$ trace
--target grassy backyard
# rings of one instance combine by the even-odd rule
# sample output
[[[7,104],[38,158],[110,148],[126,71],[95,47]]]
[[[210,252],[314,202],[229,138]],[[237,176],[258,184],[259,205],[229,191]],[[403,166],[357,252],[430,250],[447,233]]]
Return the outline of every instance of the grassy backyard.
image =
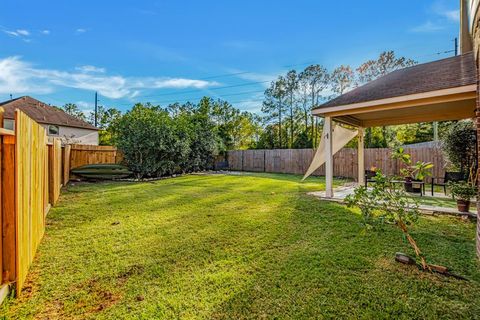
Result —
[[[50,211],[46,233],[21,298],[8,300],[0,310],[7,318],[72,319],[151,319],[202,318],[206,319],[279,318],[300,319],[330,317],[353,318],[431,318],[470,319],[480,316],[480,267],[475,256],[475,224],[453,218],[423,217],[411,231],[431,262],[449,266],[457,273],[467,277],[469,282],[427,273],[393,262],[395,251],[412,253],[399,231],[392,226],[387,226],[384,232],[363,232],[359,215],[340,205],[320,201],[304,193],[319,189],[320,179],[312,178],[301,184],[298,176],[266,174],[242,175],[193,175],[147,183],[105,183],[70,186],[63,194],[59,205]]]

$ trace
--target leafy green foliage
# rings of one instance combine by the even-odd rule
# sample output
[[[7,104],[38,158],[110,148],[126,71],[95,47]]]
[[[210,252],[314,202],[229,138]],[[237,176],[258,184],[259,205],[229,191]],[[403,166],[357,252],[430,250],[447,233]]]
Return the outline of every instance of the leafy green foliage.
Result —
[[[87,119],[83,111],[81,111],[77,105],[73,103],[68,103],[59,108],[62,110],[66,113],[81,120],[86,121]]]
[[[474,124],[471,120],[466,120],[464,121],[460,121],[452,125],[443,139],[443,149],[452,165],[454,169],[459,170],[463,173],[467,173],[470,168],[476,164],[476,132]]]
[[[156,177],[183,171],[179,164],[188,162],[187,158],[190,152],[189,137],[188,133],[182,128],[181,130],[177,127],[167,111],[156,106],[136,104],[132,109],[124,115],[116,122],[115,129],[115,141],[120,150],[124,153],[124,157],[127,164],[137,177]]]
[[[382,224],[386,222],[395,223],[402,221],[408,225],[417,220],[419,213],[418,209],[419,205],[415,198],[409,197],[400,184],[392,183],[391,180],[384,175],[380,171],[376,171],[375,182],[370,189],[364,186],[360,186],[355,189],[354,193],[346,197],[346,202],[350,207],[355,206],[360,208],[365,225],[371,228],[378,224]]]
[[[448,186],[454,198],[460,200],[469,201],[476,196],[477,192],[477,188],[473,185],[465,181],[453,182],[455,181],[450,181],[449,183],[448,181]]]
[[[345,201],[349,207],[355,206],[359,208],[362,214],[363,220],[368,229],[372,229],[377,225],[381,225],[385,223],[395,224],[402,231],[404,236],[408,241],[416,253],[417,257],[421,259],[423,269],[430,269],[424,256],[413,238],[406,227],[417,220],[419,215],[419,203],[413,198],[408,196],[404,190],[403,186],[394,183],[379,171],[376,172],[375,181],[371,189],[361,186],[355,189],[354,193],[346,197]]]
[[[411,154],[405,153],[405,149],[402,147],[398,147],[393,151],[392,156],[393,159],[399,160],[406,166],[400,170],[400,171],[404,178],[410,178],[416,180],[423,180],[427,177],[432,175],[431,169],[435,166],[430,162],[417,161],[416,163],[412,165]]]

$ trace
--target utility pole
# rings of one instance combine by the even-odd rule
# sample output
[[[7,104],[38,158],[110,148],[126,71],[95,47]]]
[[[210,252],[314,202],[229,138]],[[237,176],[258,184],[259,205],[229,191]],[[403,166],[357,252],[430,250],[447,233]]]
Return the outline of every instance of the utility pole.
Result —
[[[455,36],[454,43],[455,49],[454,47],[455,56],[459,55],[458,54],[458,38],[456,37]]]
[[[94,118],[94,126],[97,127],[98,123],[98,113],[97,115],[98,111],[98,96],[96,91],[95,94],[95,109],[94,113],[95,111]]]

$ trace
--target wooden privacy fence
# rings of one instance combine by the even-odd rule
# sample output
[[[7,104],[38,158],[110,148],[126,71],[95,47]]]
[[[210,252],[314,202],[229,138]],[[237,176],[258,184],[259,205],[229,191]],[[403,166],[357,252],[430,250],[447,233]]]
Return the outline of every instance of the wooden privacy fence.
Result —
[[[274,150],[242,150],[228,151],[227,156],[228,165],[230,170],[261,172],[281,173],[304,174],[308,168],[313,158],[315,151],[314,149],[276,149]],[[391,158],[391,150],[386,148],[372,149],[365,149],[365,170],[374,167],[378,168],[388,175],[398,175],[402,166],[400,162]],[[349,148],[342,148],[334,157],[334,176],[343,177],[358,179],[358,164],[357,149]],[[413,162],[420,161],[432,162],[434,164],[433,173],[433,177],[444,177],[445,169],[445,160],[441,149],[437,147],[426,147],[424,148],[405,148],[405,152],[411,154]],[[316,175],[325,175],[325,166],[323,165],[313,173]]]
[[[117,150],[117,148],[113,146],[104,146],[82,145],[75,144],[70,146],[71,147],[70,156],[70,167],[71,169],[79,167],[85,165],[89,164],[110,163],[119,163],[123,161],[123,154]]]
[[[70,169],[86,164],[111,163],[121,162],[123,158],[115,147],[102,146],[67,145],[62,147],[60,139],[54,138],[49,142],[45,129],[20,110],[15,111],[14,127],[15,131],[5,129],[1,127],[3,123],[3,109],[0,107],[0,225],[0,303],[5,297],[11,284],[14,284],[17,295],[21,292],[29,269],[45,231],[45,219],[51,205],[55,205],[59,199],[61,187],[70,181]]]
[[[1,182],[0,195],[2,201],[1,210],[1,253],[0,257],[2,269],[0,285],[15,283],[17,294],[21,291],[29,269],[45,230],[45,218],[49,208],[50,191],[59,193],[60,185],[49,185],[52,178],[48,175],[55,172],[49,170],[49,153],[48,139],[44,128],[19,110],[15,110],[15,131],[0,129],[1,144],[0,149],[1,173],[0,178]],[[59,147],[59,142],[54,140],[53,145]],[[0,109],[0,115],[4,111]]]

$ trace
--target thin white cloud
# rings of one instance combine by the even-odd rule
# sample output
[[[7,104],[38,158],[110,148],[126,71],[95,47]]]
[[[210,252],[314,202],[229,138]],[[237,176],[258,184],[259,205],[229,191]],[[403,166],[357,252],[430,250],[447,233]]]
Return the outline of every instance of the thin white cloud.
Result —
[[[83,65],[85,66],[81,66],[74,68],[77,70],[84,73],[105,73],[106,71],[106,69],[90,65]]]
[[[460,21],[460,10],[458,9],[452,9],[451,7],[451,3],[448,3],[443,0],[436,0],[431,7],[431,9],[433,13],[446,19],[452,22],[456,23]]]
[[[20,35],[25,36],[29,36],[30,34],[31,33],[27,30],[23,29],[19,29],[15,31]]]
[[[18,30],[3,30],[4,33],[9,35],[15,37],[29,36],[30,34],[28,30],[20,29],[16,29]]]
[[[30,63],[23,61],[19,56],[15,56],[0,59],[0,94],[19,93],[46,93],[54,91],[58,87],[65,87],[93,91],[97,91],[102,95],[108,98],[115,99],[129,97],[133,97],[139,95],[142,89],[178,89],[193,88],[202,89],[217,85],[220,83],[202,80],[179,78],[157,77],[126,77],[118,75],[110,75],[99,73],[72,72],[57,70],[36,68]]]
[[[444,29],[444,26],[434,23],[430,21],[428,21],[411,29],[410,31],[418,33],[430,33],[439,31]]]
[[[15,94],[32,92],[35,93],[48,93],[52,92],[52,88],[41,83],[36,83],[31,81],[31,76],[29,73],[30,66],[26,63],[22,61],[17,57],[8,57],[4,59],[0,59],[0,93],[5,94]]]
[[[40,33],[44,35],[49,35],[50,34],[50,30],[44,29],[46,30],[41,30]]]
[[[446,11],[441,11],[440,14],[449,20],[455,22],[459,22],[460,20],[460,11],[458,10],[444,10]]]
[[[74,31],[78,34],[81,34],[87,32],[87,29],[83,28],[78,28]]]

